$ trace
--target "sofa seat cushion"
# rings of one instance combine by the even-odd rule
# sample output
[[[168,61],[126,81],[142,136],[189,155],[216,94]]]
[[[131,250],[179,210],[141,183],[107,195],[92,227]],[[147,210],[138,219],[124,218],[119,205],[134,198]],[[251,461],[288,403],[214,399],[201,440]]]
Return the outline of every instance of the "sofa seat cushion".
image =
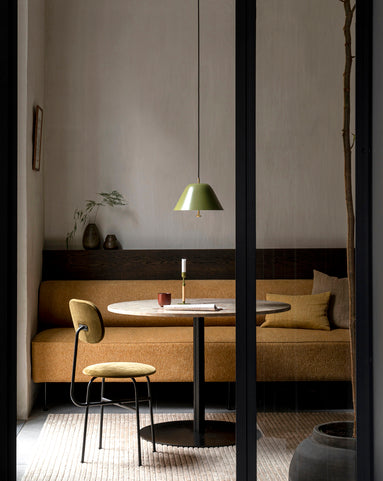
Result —
[[[257,381],[350,381],[349,330],[337,329],[329,331],[302,329],[257,328]],[[80,342],[76,380],[85,382],[89,379],[81,373],[85,366],[102,362],[138,362],[153,365],[157,370],[150,380],[160,382],[191,382],[193,378],[193,327],[181,326],[170,327],[124,327],[106,328],[102,343],[92,345]],[[74,339],[74,328],[54,328],[43,331],[36,335],[32,342],[32,374],[34,382],[69,382],[71,377]],[[235,381],[235,326],[205,326],[205,377],[207,382],[218,382]]]
[[[306,329],[294,329],[268,328],[257,327],[257,381],[350,381],[350,347],[349,331],[344,329],[334,329],[329,331]]]
[[[90,379],[81,372],[86,366],[102,362],[135,362],[149,364],[155,367],[156,372],[150,379],[155,382],[191,382],[193,378],[193,328],[188,326],[168,326],[166,327],[106,327],[104,339],[98,344],[88,344],[80,342],[79,345],[76,381],[85,382]],[[54,328],[45,330],[37,334],[32,341],[32,377],[35,382],[70,382],[71,376],[75,333],[73,328]],[[235,326],[205,326],[205,379],[209,382],[235,381]]]

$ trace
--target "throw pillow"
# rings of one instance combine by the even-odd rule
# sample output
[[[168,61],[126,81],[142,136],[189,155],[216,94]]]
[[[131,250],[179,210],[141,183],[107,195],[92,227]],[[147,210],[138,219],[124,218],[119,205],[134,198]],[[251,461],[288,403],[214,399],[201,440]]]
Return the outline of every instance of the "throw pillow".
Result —
[[[348,278],[341,278],[330,276],[318,271],[314,270],[312,294],[316,294],[330,291],[331,293],[329,305],[328,316],[329,320],[333,327],[342,328],[349,328],[349,305],[348,282]]]
[[[330,325],[328,320],[327,313],[330,296],[330,292],[311,295],[292,295],[270,294],[266,294],[266,300],[272,301],[283,302],[287,303],[291,305],[291,309],[282,313],[270,314],[266,315],[266,319],[261,327],[296,328],[311,329],[330,330]]]

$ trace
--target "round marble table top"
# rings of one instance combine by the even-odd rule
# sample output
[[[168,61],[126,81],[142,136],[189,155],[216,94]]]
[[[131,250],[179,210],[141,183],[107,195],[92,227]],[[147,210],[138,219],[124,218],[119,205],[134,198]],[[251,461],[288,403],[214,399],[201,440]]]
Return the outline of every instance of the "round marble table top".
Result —
[[[152,299],[148,300],[144,300],[120,302],[108,305],[108,311],[119,314],[137,316],[160,317],[212,317],[233,316],[236,312],[235,299],[214,299],[205,298],[203,299],[187,299],[187,304],[182,304],[180,299],[171,300],[173,308],[169,309],[159,306],[157,300]],[[268,314],[287,311],[291,306],[286,303],[271,301],[261,301],[256,301],[256,314]],[[192,310],[192,306],[188,309],[188,304],[215,304],[219,310],[203,310],[205,309]],[[179,303],[180,309],[175,308]]]
[[[259,314],[271,314],[283,312],[287,311],[291,309],[291,305],[286,303],[273,301],[257,300],[256,303],[256,313]]]

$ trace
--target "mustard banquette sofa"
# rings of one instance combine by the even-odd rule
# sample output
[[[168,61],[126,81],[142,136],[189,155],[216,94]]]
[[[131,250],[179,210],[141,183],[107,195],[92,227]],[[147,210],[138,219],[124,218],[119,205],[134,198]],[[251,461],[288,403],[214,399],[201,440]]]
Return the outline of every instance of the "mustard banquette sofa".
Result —
[[[157,292],[172,292],[172,299],[181,297],[179,280],[48,280],[42,282],[39,291],[39,331],[32,340],[32,378],[35,383],[70,383],[72,364],[74,333],[68,303],[71,298],[87,299],[95,303],[101,311],[105,325],[105,336],[102,342],[96,345],[81,343],[79,350],[77,381],[87,381],[86,377],[82,375],[82,369],[86,365],[102,361],[134,361],[156,366],[156,374],[151,377],[153,382],[190,382],[193,378],[193,346],[192,319],[133,317],[110,313],[107,309],[108,304],[123,301],[146,299],[157,299]],[[258,316],[253,321],[257,323],[257,381],[350,381],[349,329],[336,328],[332,330],[268,328],[261,327],[264,317]],[[235,382],[235,317],[230,317],[205,318],[205,378],[207,382]],[[313,279],[263,279],[256,282],[257,299],[265,299],[267,293],[298,295],[312,294]],[[212,279],[207,280],[188,280],[187,285],[187,297],[192,298],[235,298],[235,280]]]

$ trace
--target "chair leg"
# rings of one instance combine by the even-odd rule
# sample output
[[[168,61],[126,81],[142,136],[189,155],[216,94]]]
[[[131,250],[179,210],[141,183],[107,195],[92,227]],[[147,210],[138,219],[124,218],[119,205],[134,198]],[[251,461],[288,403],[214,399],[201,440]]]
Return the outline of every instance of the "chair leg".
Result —
[[[101,405],[100,410],[100,419],[99,438],[99,449],[102,449],[102,443],[103,423],[103,419],[104,409],[104,405]],[[101,403],[103,400],[104,396],[104,392],[105,378],[102,378],[101,389]]]
[[[86,403],[84,425],[83,439],[82,452],[81,459],[81,463],[84,463],[84,459],[86,440],[86,436],[88,420],[89,404],[89,395],[90,387],[95,378],[92,378],[89,382],[87,386],[86,397]]]
[[[152,402],[151,389],[150,380],[149,376],[146,376],[147,384],[147,389],[149,404],[150,415],[151,423],[151,430],[152,438],[153,452],[156,452],[155,437],[154,427],[153,412]]]
[[[138,453],[138,465],[140,466],[142,465],[141,458],[141,450],[140,431],[139,410],[138,394],[136,380],[133,378],[131,378],[133,382],[135,395],[135,405],[136,413],[137,433]]]

